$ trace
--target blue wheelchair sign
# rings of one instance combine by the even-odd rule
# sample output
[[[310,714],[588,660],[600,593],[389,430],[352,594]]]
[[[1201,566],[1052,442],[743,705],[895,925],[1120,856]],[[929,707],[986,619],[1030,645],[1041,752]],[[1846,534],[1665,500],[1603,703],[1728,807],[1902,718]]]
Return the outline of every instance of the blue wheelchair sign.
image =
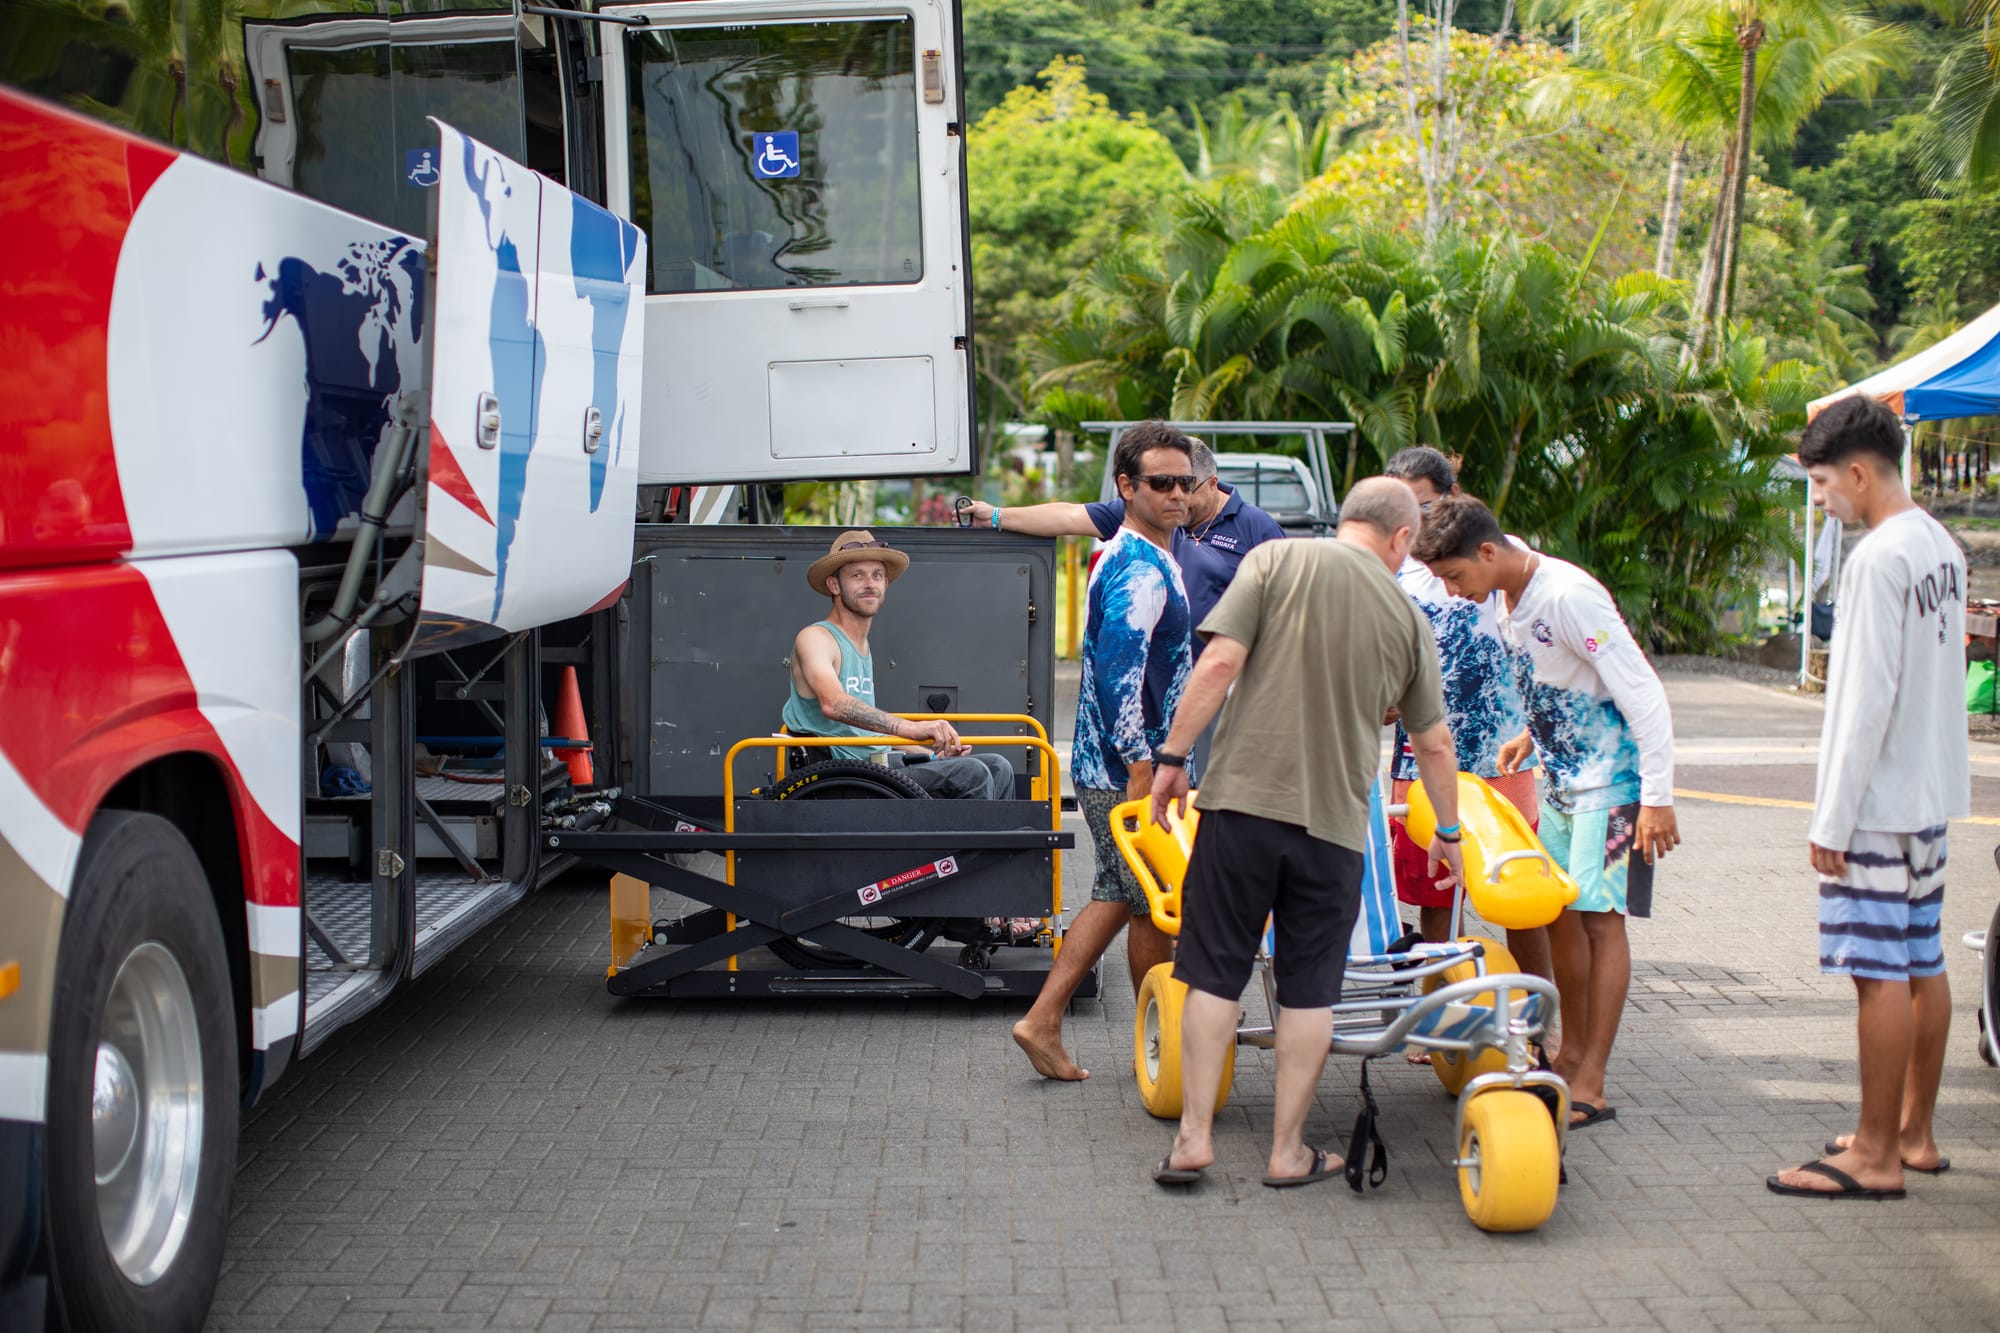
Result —
[[[419,188],[429,188],[435,186],[441,178],[436,150],[427,148],[405,150],[407,184]]]
[[[801,159],[798,131],[778,131],[774,132],[756,132],[751,137],[753,172],[759,179],[797,178],[801,173]]]

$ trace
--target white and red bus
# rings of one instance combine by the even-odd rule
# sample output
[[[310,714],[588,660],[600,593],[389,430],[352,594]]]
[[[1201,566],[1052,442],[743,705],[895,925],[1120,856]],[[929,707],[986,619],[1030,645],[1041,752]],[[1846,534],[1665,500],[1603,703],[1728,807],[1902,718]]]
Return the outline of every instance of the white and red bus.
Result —
[[[616,690],[616,655],[597,630],[630,577],[635,517],[718,510],[717,497],[787,480],[961,473],[974,466],[957,12],[951,0],[723,0],[607,6],[410,0],[235,0],[229,5],[0,0],[0,1326],[105,1329],[198,1328],[217,1280],[240,1115],[286,1068],[487,923],[550,872],[534,835],[547,818],[590,818],[552,748],[556,681],[574,667],[593,712]]]

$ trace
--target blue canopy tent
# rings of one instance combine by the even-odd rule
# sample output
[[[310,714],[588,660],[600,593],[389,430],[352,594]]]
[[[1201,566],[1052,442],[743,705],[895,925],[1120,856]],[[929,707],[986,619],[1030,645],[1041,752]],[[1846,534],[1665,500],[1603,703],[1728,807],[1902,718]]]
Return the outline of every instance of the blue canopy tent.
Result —
[[[1996,305],[1945,339],[1865,379],[1811,402],[1808,408],[1809,419],[1838,399],[1855,395],[1879,398],[1899,413],[1905,424],[1905,476],[1909,474],[1908,426],[1913,423],[1983,416],[2000,416],[2000,305]],[[1814,543],[1809,489],[1806,508],[1805,581],[1809,591],[1813,584]],[[1803,633],[1801,655],[1801,684],[1809,677],[1811,634]]]

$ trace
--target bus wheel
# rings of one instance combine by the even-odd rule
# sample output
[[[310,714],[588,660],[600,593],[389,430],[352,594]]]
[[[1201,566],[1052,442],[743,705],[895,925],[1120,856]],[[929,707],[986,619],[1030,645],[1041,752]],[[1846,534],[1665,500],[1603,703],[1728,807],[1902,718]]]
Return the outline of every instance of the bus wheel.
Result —
[[[238,1034],[225,946],[204,872],[190,844],[170,822],[153,815],[109,810],[94,817],[82,846],[59,949],[50,1044],[45,1203],[54,1306],[69,1329],[194,1330],[204,1324],[219,1272],[238,1145]]]

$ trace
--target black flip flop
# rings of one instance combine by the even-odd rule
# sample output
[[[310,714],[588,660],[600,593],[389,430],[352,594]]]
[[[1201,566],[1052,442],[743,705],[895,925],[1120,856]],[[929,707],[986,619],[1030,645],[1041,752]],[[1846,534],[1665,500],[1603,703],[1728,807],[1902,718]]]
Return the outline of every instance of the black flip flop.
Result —
[[[1951,1163],[1948,1157],[1942,1155],[1934,1166],[1927,1167],[1919,1166],[1905,1160],[1901,1164],[1905,1170],[1933,1176],[1942,1174],[1950,1169]],[[1832,1156],[1845,1152],[1850,1149],[1841,1145],[1836,1141],[1830,1140],[1824,1146],[1825,1155]]]
[[[1261,1183],[1268,1188],[1279,1189],[1298,1187],[1341,1177],[1345,1174],[1345,1164],[1328,1167],[1328,1155],[1325,1151],[1315,1149],[1312,1168],[1307,1174],[1296,1176],[1264,1176]]]
[[[1171,1168],[1171,1150],[1153,1170],[1152,1175],[1154,1182],[1163,1186],[1195,1184],[1203,1178],[1203,1168]]]
[[[1569,1110],[1583,1113],[1583,1119],[1570,1122],[1568,1129],[1572,1131],[1602,1122],[1615,1120],[1617,1116],[1616,1107],[1600,1107],[1591,1103],[1579,1101],[1571,1101]]]
[[[1800,1165],[1797,1170],[1818,1175],[1832,1181],[1841,1188],[1829,1191],[1784,1184],[1776,1175],[1767,1177],[1767,1189],[1776,1194],[1794,1197],[1835,1198],[1889,1200],[1906,1198],[1906,1190],[1899,1188],[1891,1190],[1870,1189],[1862,1186],[1850,1175],[1824,1161],[1816,1161]]]

